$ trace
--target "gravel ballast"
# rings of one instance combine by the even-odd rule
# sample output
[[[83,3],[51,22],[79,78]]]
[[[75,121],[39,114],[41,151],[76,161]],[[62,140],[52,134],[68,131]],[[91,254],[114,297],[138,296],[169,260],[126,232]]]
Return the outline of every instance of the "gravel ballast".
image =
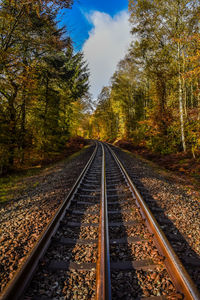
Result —
[[[38,238],[55,213],[57,209],[65,198],[88,160],[94,148],[81,151],[79,156],[65,162],[61,162],[45,170],[39,175],[32,177],[33,183],[32,188],[25,190],[23,194],[19,195],[9,203],[0,206],[0,217],[2,221],[0,228],[0,271],[1,275],[0,284],[2,290],[13,276],[15,272],[24,261],[28,253],[33,247]],[[179,257],[196,284],[200,289],[200,275],[199,266],[200,242],[199,231],[200,227],[199,194],[190,189],[183,183],[173,180],[162,171],[153,167],[143,160],[119,149],[114,148],[125,166],[130,176],[155,216]],[[154,270],[132,270],[128,272],[117,270],[111,271],[112,283],[112,291],[114,299],[133,299],[137,297],[143,297],[167,295],[172,299],[182,299],[182,295],[177,295],[174,287],[163,266],[163,258],[157,251],[149,233],[144,228],[138,208],[129,199],[129,190],[124,191],[120,184],[116,187],[116,194],[113,185],[113,180],[109,179],[110,188],[108,197],[109,209],[109,222],[127,222],[122,226],[111,225],[109,229],[110,238],[137,237],[145,238],[140,242],[111,246],[111,261],[121,261],[153,259],[154,263],[160,265]],[[77,245],[66,248],[61,244],[57,252],[57,246],[51,246],[41,262],[45,269],[39,268],[37,276],[31,287],[31,293],[26,293],[25,300],[30,299],[39,293],[45,298],[62,299],[95,299],[95,269],[88,271],[74,270],[62,271],[50,274],[46,268],[52,259],[60,261],[81,263],[86,262],[96,263],[97,257],[97,244],[91,245],[86,249],[83,245]],[[91,225],[99,222],[99,204],[95,203],[97,199],[94,191],[94,201],[90,204],[79,204],[80,201],[85,201],[84,193],[89,194],[86,188],[84,192],[77,192],[75,199],[78,200],[78,206],[74,201],[71,208],[66,212],[67,221],[62,223],[56,235],[57,239],[62,237],[76,239],[98,239],[98,227]],[[91,226],[83,226],[77,225],[73,227],[68,226],[67,222],[86,223]],[[132,220],[137,221],[133,227],[126,223]],[[34,188],[34,182],[39,182]],[[113,177],[110,172],[108,177]],[[72,214],[72,210],[77,212]],[[116,210],[115,214],[111,210]]]
[[[64,161],[57,163],[50,167],[46,168],[40,174],[24,179],[23,184],[29,186],[20,194],[18,193],[12,200],[5,204],[0,204],[0,217],[1,221],[0,226],[0,271],[1,275],[0,280],[1,293],[5,287],[12,278],[19,267],[25,260],[27,254],[32,249],[41,233],[52,218],[60,205],[66,197],[91,155],[94,149],[94,146],[82,150],[77,156],[73,156]],[[32,183],[30,188],[30,181]]]
[[[130,176],[156,218],[177,254],[199,290],[200,290],[200,218],[200,193],[191,187],[189,183],[182,180],[172,173],[164,171],[157,166],[142,159],[128,152],[123,151],[119,148],[113,147],[113,149],[118,155],[128,172]]]

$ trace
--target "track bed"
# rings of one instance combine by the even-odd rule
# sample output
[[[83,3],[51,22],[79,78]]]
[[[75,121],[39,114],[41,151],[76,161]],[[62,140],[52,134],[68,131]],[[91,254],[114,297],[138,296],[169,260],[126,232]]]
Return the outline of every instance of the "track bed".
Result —
[[[198,299],[199,295],[193,283],[179,261],[175,259],[174,266],[171,261],[174,257],[169,244],[164,250],[161,239],[166,239],[159,227],[153,226],[149,220],[140,196],[117,157],[107,145],[98,143],[95,151],[68,198],[59,216],[54,223],[50,234],[40,251],[45,253],[39,254],[37,258],[38,262],[37,267],[31,268],[25,291],[19,289],[20,298],[25,300],[34,299],[119,299]],[[12,299],[13,288],[18,288],[17,283],[10,286],[3,299]],[[176,268],[176,274],[172,268]],[[188,286],[184,286],[185,281]]]

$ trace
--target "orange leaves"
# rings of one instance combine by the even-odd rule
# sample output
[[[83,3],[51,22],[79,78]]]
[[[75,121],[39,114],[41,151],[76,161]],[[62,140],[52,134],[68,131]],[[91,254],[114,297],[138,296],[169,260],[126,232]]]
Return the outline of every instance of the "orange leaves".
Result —
[[[158,125],[155,121],[155,120],[151,118],[146,120],[140,121],[137,123],[139,124],[145,128],[146,137],[150,137],[159,135],[161,133]]]
[[[18,78],[19,84],[29,90],[33,90],[33,88],[35,88],[37,84],[36,75],[36,68],[35,61],[33,61],[33,63],[27,66],[25,64],[24,69],[24,70]]]
[[[191,79],[196,79],[200,74],[200,35],[199,33],[195,33],[185,40],[185,41],[187,45],[186,52],[186,57],[187,69],[183,75],[184,77],[193,80]]]

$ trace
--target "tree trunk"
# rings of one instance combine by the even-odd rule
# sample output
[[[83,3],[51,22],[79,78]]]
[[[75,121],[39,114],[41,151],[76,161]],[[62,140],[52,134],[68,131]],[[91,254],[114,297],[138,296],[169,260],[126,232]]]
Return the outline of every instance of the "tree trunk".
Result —
[[[21,133],[20,131],[21,136],[20,139],[21,137],[20,143],[21,141],[20,147],[22,151],[21,158],[21,164],[25,163],[24,162],[24,154],[26,145],[25,144],[26,125],[26,99],[27,95],[26,90],[26,82],[24,82],[24,84],[22,92],[22,99],[21,112],[22,116],[21,121]],[[28,65],[27,59],[27,55],[28,47],[27,42],[24,43],[23,56],[23,62],[24,66],[23,73],[24,78],[28,77],[27,76],[27,72],[26,68]]]
[[[187,89],[186,82],[184,78],[182,78],[183,95],[184,97],[184,110],[185,116],[187,119]],[[185,72],[185,57],[184,52],[182,52],[183,64],[183,72]]]
[[[186,84],[184,78],[183,81],[183,87],[184,101],[184,111],[186,119],[187,119],[188,114],[187,113],[187,89]]]
[[[48,74],[46,80],[46,84],[45,99],[45,104],[44,119],[44,131],[46,134],[45,130],[46,132],[47,115],[49,100],[49,83]]]
[[[166,96],[167,98],[166,91],[166,82],[164,77],[163,79],[161,74],[157,74],[156,89],[156,91],[159,103],[158,104],[158,111],[159,119],[157,120],[158,126],[159,124],[160,130],[162,135],[165,136],[167,135],[167,129],[168,125],[166,121]]]
[[[190,88],[190,95],[191,103],[191,107],[194,108],[194,103],[193,90],[193,86],[191,81]]]
[[[22,113],[21,128],[21,145],[20,145],[22,150],[21,161],[22,165],[24,162],[24,153],[26,145],[25,144],[26,125],[26,98],[25,93],[23,93],[23,97],[21,109],[22,109]]]
[[[13,95],[10,97],[8,103],[9,101],[9,142],[8,149],[9,159],[8,157],[9,167],[11,167],[12,168],[14,164],[15,153],[16,143],[16,117],[14,105],[15,98],[17,97],[17,93],[18,89],[17,86],[15,86]]]
[[[197,93],[197,120],[200,120],[200,95],[199,84],[198,79],[196,83]]]
[[[185,134],[184,131],[184,122],[183,109],[183,105],[182,88],[181,72],[180,59],[180,44],[178,41],[178,84],[179,102],[179,109],[180,117],[181,133],[182,147],[184,152],[186,152]]]
[[[47,147],[47,141],[46,143],[47,139],[47,117],[49,102],[49,82],[48,73],[47,75],[46,82],[45,99],[45,103],[44,118],[44,122],[43,127],[44,125],[43,131],[44,135],[43,148],[43,158],[44,158]]]

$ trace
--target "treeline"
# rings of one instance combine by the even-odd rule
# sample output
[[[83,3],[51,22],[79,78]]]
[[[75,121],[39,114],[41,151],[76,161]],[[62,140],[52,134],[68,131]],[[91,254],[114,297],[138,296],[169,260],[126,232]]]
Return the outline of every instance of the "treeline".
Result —
[[[0,3],[0,68],[1,72],[0,77],[0,173],[16,164],[23,164],[25,160],[31,160],[32,156],[40,158],[47,156],[51,153],[60,152],[65,146],[66,141],[78,125],[72,123],[78,113],[77,108],[81,109],[83,104],[82,97],[87,96],[88,86],[88,70],[83,58],[82,53],[74,53],[72,41],[64,28],[58,28],[58,14],[62,8],[71,8],[72,0],[53,1],[43,0],[34,1],[28,0],[2,0]]]
[[[200,8],[199,1],[179,0],[137,0],[139,1],[129,0],[130,23],[132,28],[133,40],[127,55],[118,65],[117,69],[113,76],[109,87],[104,87],[98,99],[98,104],[95,112],[89,118],[87,125],[89,134],[99,139],[110,140],[124,139],[132,141],[137,145],[144,146],[153,151],[165,154],[181,151],[192,151],[194,158],[200,149],[200,42],[199,26]]]

